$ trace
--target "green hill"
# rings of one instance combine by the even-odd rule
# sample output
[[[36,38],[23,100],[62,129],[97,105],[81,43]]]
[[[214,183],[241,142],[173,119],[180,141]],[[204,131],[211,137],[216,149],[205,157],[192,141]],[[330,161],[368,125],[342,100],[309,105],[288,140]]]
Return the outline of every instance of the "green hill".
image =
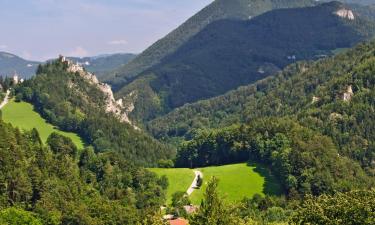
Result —
[[[6,76],[10,77],[14,75],[15,71],[20,77],[25,78],[29,78],[35,74],[37,68],[40,63],[41,62],[36,62],[23,59],[15,55],[8,53],[4,52],[0,52],[0,76],[6,77],[4,76]]]
[[[92,145],[97,152],[115,152],[133,163],[152,166],[157,164],[157,160],[167,159],[173,156],[174,150],[159,142],[140,130],[137,130],[128,123],[120,119],[120,115],[116,115],[108,110],[118,106],[112,98],[110,87],[100,83],[90,74],[86,72],[84,69],[69,61],[65,61],[62,57],[56,60],[39,67],[36,76],[29,80],[27,80],[16,88],[16,98],[21,99],[32,104],[42,117],[55,126],[63,130],[76,133],[87,142],[88,145]]]
[[[315,1],[311,0],[229,0],[216,0],[203,9],[165,37],[159,40],[147,49],[128,64],[113,71],[107,78],[116,88],[120,87],[129,82],[130,79],[157,64],[165,57],[174,52],[196,34],[209,24],[215,21],[223,19],[242,19],[246,20],[259,15],[270,10],[280,8],[286,8],[301,7],[315,4]]]
[[[351,10],[337,1],[313,7],[290,9],[280,9],[266,13],[247,21],[231,20],[222,20],[212,23],[188,41],[174,53],[166,57],[158,64],[140,75],[131,83],[118,92],[117,96],[128,96],[132,93],[136,93],[134,98],[129,100],[135,103],[134,118],[141,121],[149,119],[185,104],[219,95],[243,85],[249,84],[275,73],[289,64],[293,63],[297,60],[316,59],[331,55],[333,50],[340,48],[346,48],[351,47],[357,43],[373,36],[375,29],[374,23],[362,19],[357,15],[353,18],[343,18],[335,14],[341,10]]]
[[[307,127],[330,137],[338,148],[340,155],[344,155],[359,162],[370,174],[374,173],[375,126],[373,117],[375,85],[374,76],[374,62],[375,42],[361,44],[352,50],[340,54],[334,57],[312,63],[300,63],[292,65],[276,76],[260,81],[253,85],[246,86],[219,97],[184,106],[161,118],[152,121],[149,125],[151,132],[158,137],[184,136],[188,138],[194,136],[194,130],[209,127],[222,127],[244,122],[249,123],[260,118],[274,117],[279,118],[288,117]]]
[[[38,113],[34,111],[32,105],[24,102],[18,103],[11,101],[2,109],[2,118],[4,122],[10,123],[15,127],[25,130],[29,131],[36,127],[40,135],[41,140],[46,144],[47,139],[51,133],[56,132],[62,135],[70,138],[79,149],[84,149],[84,144],[80,137],[74,133],[64,132],[57,129],[53,126],[44,120]]]

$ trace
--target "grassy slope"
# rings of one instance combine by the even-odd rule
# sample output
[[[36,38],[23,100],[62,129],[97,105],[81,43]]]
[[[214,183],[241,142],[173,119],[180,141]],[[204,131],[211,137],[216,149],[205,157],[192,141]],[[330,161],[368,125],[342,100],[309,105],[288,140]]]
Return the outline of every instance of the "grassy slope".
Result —
[[[203,186],[199,190],[195,190],[191,196],[192,204],[199,205],[205,191],[206,185],[212,176],[219,178],[219,191],[226,201],[233,202],[241,200],[245,197],[251,197],[255,194],[260,194],[264,196],[266,194],[272,195],[281,193],[281,188],[278,184],[275,178],[271,176],[265,168],[260,165],[253,165],[249,166],[244,163],[240,164],[236,164],[216,167],[209,167],[197,169],[203,172],[204,178]],[[164,175],[168,177],[170,186],[169,186],[167,195],[168,203],[170,203],[172,194],[177,191],[186,191],[194,179],[193,170],[187,169],[150,169],[151,171],[156,172],[159,176]]]
[[[4,121],[12,124],[12,125],[24,130],[30,130],[36,128],[38,131],[43,142],[46,142],[47,138],[52,132],[56,132],[72,139],[79,149],[83,149],[84,144],[80,137],[74,133],[64,132],[59,130],[55,128],[50,124],[45,121],[38,113],[33,110],[33,106],[31,104],[23,102],[19,103],[13,102],[15,101],[10,101],[2,110],[2,116]]]
[[[169,182],[169,186],[167,192],[167,203],[170,204],[171,202],[172,197],[173,193],[177,192],[178,191],[183,191],[185,192],[190,186],[195,176],[193,170],[184,168],[172,169],[153,168],[148,170],[154,172],[158,175],[161,176],[166,175],[168,178]]]

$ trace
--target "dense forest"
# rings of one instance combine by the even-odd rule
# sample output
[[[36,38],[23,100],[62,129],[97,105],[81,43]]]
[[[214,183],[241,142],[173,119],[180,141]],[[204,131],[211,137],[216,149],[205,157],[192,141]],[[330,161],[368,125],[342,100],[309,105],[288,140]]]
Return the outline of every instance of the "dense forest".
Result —
[[[85,224],[89,225],[116,224],[153,224],[149,222],[159,217],[153,217],[157,210],[164,201],[164,189],[166,185],[165,181],[145,170],[134,166],[120,155],[114,152],[96,153],[91,147],[84,149],[79,155],[77,149],[70,139],[54,133],[48,138],[47,145],[42,144],[36,129],[23,133],[0,120],[0,153],[1,157],[0,178],[0,224],[28,224],[32,225],[47,224]]]
[[[257,195],[250,199],[245,199],[241,202],[233,205],[226,203],[219,195],[217,190],[220,180],[213,178],[208,184],[204,198],[197,213],[189,217],[190,225],[205,225],[209,224],[224,225],[260,225],[264,224],[277,225],[284,225],[291,224],[302,225],[306,224],[327,225],[338,225],[347,224],[354,225],[358,224],[365,225],[372,225],[375,221],[375,208],[373,203],[375,200],[375,189],[368,190],[352,191],[330,195],[323,195],[316,197],[309,195],[300,200],[290,200],[273,198],[268,196],[264,197]]]
[[[127,96],[131,93],[137,93],[131,101],[135,103],[135,109],[131,114],[134,120],[145,121],[188,103],[217,96],[244,85],[252,83],[271,75],[290,64],[300,60],[311,59],[316,59],[332,55],[334,50],[338,49],[349,48],[356,44],[373,36],[375,29],[375,23],[362,19],[361,15],[356,15],[354,20],[339,17],[334,13],[342,9],[351,9],[339,2],[332,2],[313,7],[274,10],[263,14],[250,20],[222,20],[211,23],[173,53],[166,57],[158,64],[141,74],[131,83],[118,92],[117,96]]]
[[[375,155],[374,150],[375,130],[374,117],[374,100],[375,81],[373,76],[375,69],[375,42],[361,44],[354,49],[330,58],[311,63],[301,62],[290,66],[276,76],[260,81],[253,85],[242,87],[225,95],[208,100],[184,106],[163,117],[156,119],[149,124],[150,131],[157,137],[162,139],[183,136],[188,139],[192,137],[197,129],[223,127],[238,123],[244,123],[251,124],[255,119],[271,117],[278,118],[289,117],[301,125],[331,138],[338,150],[340,155],[346,156],[359,162],[368,174],[374,174],[374,163]]]
[[[16,91],[16,99],[26,101],[32,103],[40,114],[51,123],[63,130],[76,132],[86,141],[88,145],[92,145],[96,152],[100,152],[115,151],[131,162],[141,165],[156,165],[158,160],[163,159],[167,159],[173,156],[174,150],[166,145],[162,144],[141,131],[137,131],[127,123],[120,123],[119,119],[113,114],[105,112],[106,96],[97,85],[93,85],[78,72],[74,73],[67,70],[68,64],[60,59],[39,67],[36,76],[20,85]]]
[[[294,198],[298,195],[303,196],[309,194],[315,195],[330,194],[340,191],[347,191],[358,188],[367,188],[375,185],[375,180],[366,175],[359,163],[344,156],[340,155],[331,138],[323,135],[316,131],[310,130],[287,118],[278,118],[276,119],[265,119],[255,120],[248,126],[237,126],[209,131],[203,131],[197,132],[192,140],[182,144],[176,159],[176,166],[197,168],[213,165],[220,165],[246,161],[259,162],[268,166],[283,184],[290,198]]]

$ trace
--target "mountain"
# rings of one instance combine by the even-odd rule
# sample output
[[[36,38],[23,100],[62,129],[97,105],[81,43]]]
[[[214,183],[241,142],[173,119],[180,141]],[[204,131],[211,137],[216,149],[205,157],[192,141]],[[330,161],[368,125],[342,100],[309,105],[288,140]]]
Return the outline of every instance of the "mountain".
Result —
[[[98,56],[88,57],[79,58],[77,57],[70,57],[68,58],[84,66],[88,71],[94,73],[100,80],[104,75],[105,77],[106,73],[126,64],[134,58],[137,56],[135,54],[125,53],[120,53],[116,54],[107,54]]]
[[[256,120],[270,117],[279,120],[283,118],[289,118],[308,128],[330,137],[338,148],[340,155],[344,155],[361,163],[362,167],[366,169],[368,173],[375,174],[375,127],[373,114],[375,107],[374,99],[375,89],[375,59],[374,55],[375,49],[375,42],[369,43],[361,44],[352,50],[340,54],[334,57],[312,63],[302,62],[289,66],[282,72],[275,76],[263,80],[251,85],[245,86],[222,96],[192,104],[187,105],[149,123],[149,130],[158,138],[184,137],[189,138],[194,137],[195,130],[204,129],[208,127],[219,128],[239,123],[251,123]]]
[[[107,72],[126,64],[136,56],[135,54],[120,53],[118,54],[110,54],[98,56],[80,58],[78,57],[68,57],[72,60],[84,66],[89,71],[96,74],[100,78],[106,74]],[[4,52],[0,52],[0,76],[13,76],[15,72],[22,78],[29,78],[35,75],[38,65],[46,62],[43,62],[29,61],[21,58],[13,54]]]
[[[59,59],[45,64],[38,68],[37,75],[21,84],[16,90],[16,99],[26,101],[34,105],[35,108],[47,121],[63,130],[77,133],[87,144],[93,146],[96,152],[100,152],[104,153],[110,151],[121,155],[134,164],[141,165],[157,165],[158,161],[163,159],[167,159],[173,156],[173,149],[159,142],[132,125],[131,121],[127,118],[127,106],[120,101],[115,101],[111,88],[107,85],[99,82],[95,75],[86,71],[83,67],[62,56]]]
[[[41,62],[29,61],[24,59],[17,56],[16,55],[4,52],[0,52],[0,76],[13,76],[16,72],[20,77],[25,78],[29,78],[34,75],[37,68],[40,63]]]
[[[315,1],[311,0],[216,0],[203,9],[165,37],[159,40],[126,65],[117,69],[110,73],[106,79],[108,81],[115,87],[123,86],[124,84],[128,83],[131,78],[139,74],[160,62],[165,57],[172,53],[185,43],[196,34],[209,24],[215,21],[223,19],[238,19],[247,20],[270,10],[280,8],[289,8],[307,6],[315,4]]]
[[[119,97],[125,96],[125,101],[134,103],[135,108],[131,114],[136,120],[147,120],[170,110],[195,101],[216,96],[243,85],[249,84],[273,74],[281,69],[297,60],[316,59],[331,55],[334,50],[351,47],[357,43],[373,36],[375,28],[374,23],[363,19],[357,14],[339,2],[332,2],[312,7],[274,10],[263,14],[250,20],[222,20],[214,22],[209,25],[169,56],[164,58],[161,62],[140,75],[122,89],[115,94]]]

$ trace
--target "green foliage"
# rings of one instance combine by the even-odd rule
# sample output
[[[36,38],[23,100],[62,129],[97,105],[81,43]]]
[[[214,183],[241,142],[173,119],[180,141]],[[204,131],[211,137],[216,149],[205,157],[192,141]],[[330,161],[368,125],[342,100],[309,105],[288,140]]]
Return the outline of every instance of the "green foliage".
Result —
[[[133,224],[142,223],[144,217],[154,218],[155,213],[160,209],[160,205],[165,201],[163,185],[166,179],[159,179],[153,174],[141,168],[132,166],[118,154],[111,152],[96,154],[92,148],[83,149],[78,162],[75,157],[77,150],[73,143],[65,137],[54,133],[48,138],[48,146],[43,145],[36,130],[22,132],[0,121],[0,153],[1,157],[0,178],[0,219],[2,224],[98,224]]]
[[[208,183],[206,191],[204,195],[204,199],[201,204],[198,213],[192,216],[190,223],[192,225],[203,225],[207,224],[226,225],[233,224],[232,218],[228,210],[227,210],[218,194],[217,190],[218,184],[218,180],[214,177]]]
[[[161,168],[173,168],[174,166],[174,162],[171,160],[159,160],[158,163],[158,167]]]
[[[41,225],[43,224],[40,219],[36,218],[34,214],[30,212],[24,211],[24,210],[12,207],[13,208],[8,208],[0,211],[0,223],[4,225]]]
[[[168,180],[168,185],[166,193],[167,200],[166,204],[170,205],[172,202],[172,198],[174,193],[179,192],[186,192],[186,191],[190,186],[195,177],[193,171],[189,169],[171,168],[150,168],[149,170],[152,172],[156,173],[159,177],[159,179],[163,179],[165,176]]]
[[[136,76],[162,61],[163,58],[173,53],[190,39],[212,22],[224,19],[237,19],[246,20],[250,17],[254,17],[277,8],[289,8],[306,6],[315,4],[315,1],[309,0],[233,0],[229,1],[225,0],[216,0],[188,20],[175,30],[162,39],[156,42],[133,60],[127,64],[115,70],[105,78],[112,83],[116,87],[120,87],[132,80],[132,78]],[[248,7],[250,3],[253,7]]]
[[[49,123],[44,119],[36,112],[34,110],[32,105],[28,103],[24,102],[19,102],[11,101],[2,109],[3,115],[3,121],[10,123],[14,126],[19,128],[23,130],[30,130],[35,128],[37,129],[41,139],[45,143],[47,139],[51,133],[56,132],[60,134],[70,138],[80,150],[84,148],[84,144],[81,138],[77,134],[70,132],[65,132],[58,129]],[[32,89],[25,89],[25,94],[29,96],[29,92]],[[22,96],[22,94],[18,94],[17,96]]]
[[[273,117],[281,119],[285,116],[316,132],[331,138],[340,156],[347,157],[359,162],[369,175],[375,174],[373,161],[375,156],[374,150],[375,128],[373,113],[375,105],[374,101],[375,81],[373,75],[375,71],[374,62],[375,42],[361,44],[352,50],[345,52],[334,57],[312,63],[301,62],[290,66],[278,75],[245,87],[240,88],[225,95],[221,96],[182,107],[170,113],[166,116],[156,119],[149,124],[150,131],[157,137],[162,139],[177,136],[185,136],[188,140],[194,136],[195,130],[206,128],[224,127],[236,123],[251,123],[260,118]],[[343,95],[351,85],[354,95],[350,101],[343,101]]]
[[[274,74],[297,60],[304,60],[317,59],[331,55],[332,50],[339,48],[348,48],[362,41],[373,37],[375,30],[375,23],[364,20],[358,15],[354,21],[341,18],[333,13],[343,7],[341,3],[333,2],[314,7],[291,9],[281,9],[265,13],[253,19],[244,21],[232,20],[222,20],[211,23],[174,52],[166,57],[159,63],[138,76],[133,82],[123,88],[116,94],[123,97],[135,91],[137,96],[134,101],[136,110],[132,112],[132,117],[140,121],[146,121],[185,104],[194,102],[223,94],[240,86],[252,83]],[[159,100],[155,102],[155,96]]]
[[[183,144],[177,155],[176,166],[189,166],[200,167],[204,166],[225,164],[249,160],[253,160],[264,163],[270,167],[275,175],[280,178],[287,190],[291,191],[296,190],[303,195],[311,193],[317,195],[324,193],[332,193],[336,191],[350,190],[351,188],[369,186],[373,184],[368,178],[358,164],[347,158],[339,156],[338,152],[331,139],[318,133],[303,127],[298,124],[287,119],[267,119],[254,121],[248,126],[237,126],[221,130],[205,131],[199,134],[192,140]]]
[[[344,224],[351,225],[359,224],[364,225],[375,224],[375,209],[374,205],[375,197],[375,189],[363,191],[353,191],[346,193],[339,193],[333,196],[322,195],[316,198],[311,196],[307,197],[292,219],[293,224],[301,224],[334,225]]]
[[[96,152],[109,152],[113,151],[119,153],[123,157],[136,164],[143,165],[157,165],[157,161],[162,159],[166,160],[173,156],[173,149],[157,141],[141,131],[137,131],[128,124],[120,122],[115,115],[105,112],[106,100],[106,95],[102,92],[98,86],[91,83],[78,73],[72,73],[67,71],[67,63],[57,60],[39,67],[37,75],[31,79],[26,81],[17,88],[17,93],[22,95],[23,100],[32,103],[37,111],[49,122],[63,130],[75,132],[86,141],[86,143],[93,146]]]

